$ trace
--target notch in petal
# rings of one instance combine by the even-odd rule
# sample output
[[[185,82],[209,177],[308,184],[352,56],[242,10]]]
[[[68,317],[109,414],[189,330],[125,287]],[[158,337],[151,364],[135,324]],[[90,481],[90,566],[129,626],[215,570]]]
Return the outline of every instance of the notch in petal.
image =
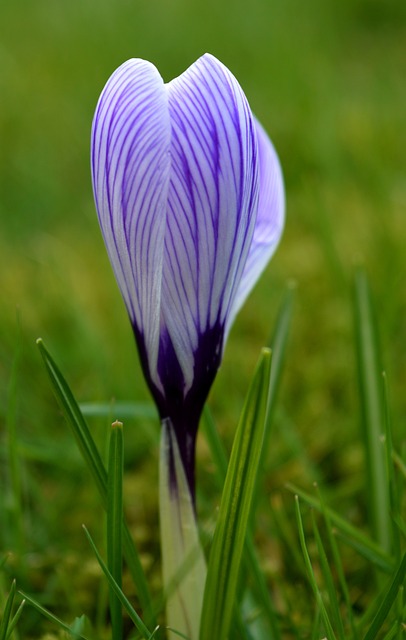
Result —
[[[108,253],[129,314],[134,327],[143,343],[149,361],[143,363],[151,373],[155,371],[158,354],[161,287],[163,256],[170,163],[170,125],[167,98],[162,79],[152,63],[137,59],[128,61],[119,67],[108,81],[100,97],[93,122],[91,159],[94,195],[100,223]]]

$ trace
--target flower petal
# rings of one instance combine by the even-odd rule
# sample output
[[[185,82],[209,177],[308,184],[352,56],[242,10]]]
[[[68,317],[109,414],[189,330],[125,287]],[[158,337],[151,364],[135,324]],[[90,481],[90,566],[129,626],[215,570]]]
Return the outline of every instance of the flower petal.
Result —
[[[166,92],[162,79],[154,66],[149,62],[134,59],[128,61],[118,68],[108,81],[100,97],[93,122],[92,135],[92,174],[94,193],[100,224],[109,256],[133,325],[139,336],[147,358],[150,373],[155,370],[158,353],[162,270],[170,160],[170,125]]]
[[[172,161],[168,203],[162,295],[162,316],[183,374],[186,392],[192,384],[197,351],[202,337],[217,325],[220,343],[211,347],[221,356],[223,329],[246,261],[254,230],[258,199],[258,173],[255,123],[244,93],[234,76],[213,56],[206,54],[198,60],[182,75],[166,85],[172,129],[171,155]]]
[[[228,330],[235,317],[276,249],[283,231],[285,212],[285,197],[282,171],[277,154],[267,134],[259,122],[255,119],[257,134],[259,158],[259,198],[257,218],[253,237],[248,257],[228,321]]]

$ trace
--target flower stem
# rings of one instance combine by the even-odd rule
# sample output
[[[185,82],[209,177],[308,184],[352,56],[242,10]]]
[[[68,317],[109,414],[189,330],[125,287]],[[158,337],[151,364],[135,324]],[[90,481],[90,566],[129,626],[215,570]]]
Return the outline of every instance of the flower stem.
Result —
[[[160,518],[163,579],[166,598],[167,620],[168,627],[186,635],[191,640],[198,640],[199,636],[201,612],[206,575],[206,565],[203,551],[200,544],[193,500],[183,466],[175,434],[170,420],[163,420],[162,425],[160,460]],[[169,631],[168,639],[175,640],[178,636]]]

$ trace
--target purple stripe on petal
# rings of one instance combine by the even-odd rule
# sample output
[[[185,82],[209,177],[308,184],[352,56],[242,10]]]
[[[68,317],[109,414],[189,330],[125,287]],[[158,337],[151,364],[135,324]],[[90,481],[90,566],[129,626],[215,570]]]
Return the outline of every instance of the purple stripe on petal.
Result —
[[[259,160],[259,183],[260,181],[258,212],[254,233],[248,257],[228,321],[227,333],[236,315],[277,247],[283,230],[285,211],[285,196],[282,172],[277,154],[269,138],[259,122],[255,120],[258,140]]]
[[[184,376],[185,392],[191,387],[195,374],[195,356],[203,336],[215,326],[224,326],[244,268],[254,230],[258,199],[258,173],[255,123],[245,97],[238,83],[229,71],[212,56],[206,54],[178,78],[166,85],[172,129],[171,152],[172,163],[168,201],[162,297],[162,321],[167,330]]]
[[[141,60],[128,60],[111,76],[100,97],[93,122],[92,137],[92,173],[94,193],[101,228],[112,265],[132,322],[136,326],[139,339],[144,341],[149,370],[154,378],[158,355],[162,269],[170,163],[170,126],[167,97],[162,79],[156,69],[151,63]]]

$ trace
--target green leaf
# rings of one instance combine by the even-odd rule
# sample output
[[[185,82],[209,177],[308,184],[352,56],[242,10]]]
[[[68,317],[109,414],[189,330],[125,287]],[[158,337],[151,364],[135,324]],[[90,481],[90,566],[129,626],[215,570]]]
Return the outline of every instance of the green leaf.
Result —
[[[89,624],[89,622],[87,618],[83,613],[80,617],[76,617],[70,626],[73,632],[76,633],[83,633],[85,629]]]
[[[364,638],[364,640],[374,640],[377,636],[378,631],[380,630],[397,596],[400,587],[404,584],[406,572],[406,554],[405,554],[392,580],[386,590],[378,597],[377,601],[380,605],[369,629]]]
[[[145,640],[150,640],[152,634],[144,623],[139,615],[132,606],[120,587],[115,580],[101,556],[97,548],[86,527],[83,524],[83,528],[87,538],[94,552],[102,570],[107,578],[109,585],[129,615],[134,624]]]
[[[286,349],[291,321],[295,291],[295,286],[291,284],[286,293],[278,313],[274,332],[269,345],[272,351],[272,366],[270,376],[269,394],[268,407],[262,452],[261,455],[261,466],[264,464],[265,458],[269,450],[269,444],[272,433],[273,418],[284,365]]]
[[[13,606],[16,589],[16,582],[15,579],[12,583],[10,590],[4,609],[2,617],[0,624],[0,640],[6,640]]]
[[[67,420],[73,431],[76,441],[96,484],[105,505],[107,504],[107,472],[92,436],[76,401],[67,383],[59,369],[44,345],[41,339],[37,339],[37,343],[48,374],[50,378],[55,396]]]
[[[261,457],[254,496],[260,493],[259,489],[261,477],[265,467],[265,460],[271,435],[274,411],[282,374],[294,300],[295,286],[290,286],[284,298],[277,317],[275,329],[270,343],[272,347],[272,364],[270,376],[268,406]],[[253,578],[253,589],[257,603],[261,608],[266,617],[272,639],[278,640],[280,636],[276,616],[269,593],[268,587],[257,557],[251,534],[247,530],[246,547],[244,551],[244,556],[247,567]],[[227,471],[227,456],[209,409],[206,405],[203,413],[202,428],[209,446],[212,458],[215,464],[219,486],[223,486]]]
[[[45,347],[42,340],[38,338],[37,343],[53,388],[54,393],[59,404],[71,429],[90,472],[95,482],[105,507],[107,509],[107,471],[85,420],[75,399],[65,379],[51,356]],[[156,621],[148,585],[138,554],[127,525],[124,520],[123,527],[123,547],[128,566],[132,576],[145,617],[151,626],[156,626]]]
[[[399,629],[403,636],[402,630],[400,628],[400,624],[397,620],[392,626],[388,633],[384,636],[383,640],[393,640],[399,631]]]
[[[338,535],[361,554],[365,558],[377,567],[390,574],[393,571],[394,565],[393,559],[378,545],[361,531],[347,521],[329,507],[324,507],[327,514],[332,524],[336,527]],[[323,508],[320,503],[319,499],[302,490],[295,485],[288,483],[287,488],[295,494],[299,495],[303,499],[311,506],[323,512]]]
[[[336,571],[346,605],[353,640],[357,640],[358,634],[356,628],[349,591],[346,580],[344,570],[335,535],[334,536],[332,524],[320,489],[316,484],[321,511],[324,519],[328,539],[333,557],[333,564]]]
[[[377,333],[367,277],[362,269],[357,269],[355,276],[355,300],[354,305],[357,355],[360,391],[363,421],[363,436],[366,461],[370,519],[374,537],[386,552],[390,554],[391,548],[390,499],[385,451],[382,442],[384,434],[384,412],[382,400],[382,384],[380,360]]]
[[[386,374],[384,371],[382,375],[383,387],[383,403],[384,419],[385,435],[384,444],[386,456],[386,471],[389,484],[389,495],[392,527],[391,531],[394,551],[397,560],[399,561],[401,556],[401,539],[399,527],[397,523],[402,520],[401,509],[401,503],[398,486],[396,479],[393,455],[394,453],[392,437],[391,417],[389,408],[387,380]]]
[[[17,610],[12,619],[8,625],[6,639],[7,640],[10,638],[21,616],[24,607],[26,602],[25,600],[22,600]]]
[[[124,462],[123,449],[123,424],[117,421],[112,424],[109,451],[108,482],[107,491],[107,550],[108,568],[118,586],[122,588],[122,534],[123,512],[123,466]],[[122,640],[123,630],[123,623],[121,603],[113,591],[110,592],[110,608],[113,640]]]
[[[330,567],[330,565],[313,512],[312,513],[313,530],[317,547],[320,566],[329,600],[331,611],[332,626],[337,630],[340,640],[345,640],[345,633],[340,611],[340,607],[334,582]]]
[[[251,573],[253,578],[253,591],[256,600],[257,606],[261,607],[261,613],[265,614],[267,625],[269,627],[267,635],[267,640],[280,640],[280,635],[279,628],[275,611],[271,600],[268,586],[257,555],[252,537],[249,531],[247,531],[246,538],[246,543],[244,551],[244,558],[248,569]]]
[[[309,581],[316,599],[317,604],[322,618],[328,640],[337,640],[335,635],[322,597],[318,586],[315,577],[309,554],[307,549],[301,515],[298,496],[295,496],[296,515],[300,542],[304,559]]]
[[[56,616],[37,602],[36,600],[24,592],[23,591],[19,591],[23,598],[45,617],[49,620],[57,625],[61,628],[65,630],[69,635],[77,640],[89,640],[89,638],[85,635],[80,632],[76,631],[69,625],[61,620]]]
[[[246,544],[244,550],[244,559],[248,570],[251,574],[253,578],[253,589],[258,606],[262,607],[262,611],[266,616],[268,625],[272,636],[266,640],[278,640],[280,637],[276,616],[270,597],[268,586],[260,565],[250,531],[248,530],[246,536]],[[226,478],[228,462],[224,447],[219,437],[217,429],[208,407],[205,406],[203,414],[203,428],[217,472],[217,476],[220,486],[223,486]]]
[[[269,349],[264,349],[251,384],[234,441],[211,550],[205,589],[200,635],[200,640],[213,640],[213,638],[227,638],[229,632],[237,591],[239,572],[244,543],[247,530],[260,459],[268,404],[271,355]]]

